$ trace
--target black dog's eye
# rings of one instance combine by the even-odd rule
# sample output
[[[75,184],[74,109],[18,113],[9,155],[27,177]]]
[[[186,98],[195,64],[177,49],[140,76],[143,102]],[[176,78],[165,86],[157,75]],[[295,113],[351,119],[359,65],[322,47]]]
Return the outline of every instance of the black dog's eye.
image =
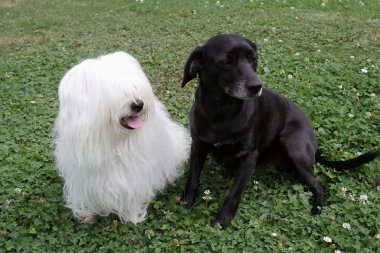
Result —
[[[254,61],[254,56],[252,52],[248,52],[246,55],[246,57],[248,61],[248,62],[253,63]]]

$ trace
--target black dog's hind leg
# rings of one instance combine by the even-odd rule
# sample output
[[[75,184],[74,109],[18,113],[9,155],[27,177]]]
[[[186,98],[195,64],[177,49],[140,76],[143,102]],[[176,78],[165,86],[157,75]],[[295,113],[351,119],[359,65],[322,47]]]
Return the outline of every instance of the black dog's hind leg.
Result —
[[[249,180],[250,179],[255,167],[257,158],[257,152],[252,153],[254,154],[249,154],[247,157],[238,159],[241,161],[236,161],[237,171],[234,182],[224,202],[222,207],[217,215],[215,219],[211,224],[213,226],[217,224],[221,225],[223,229],[229,226],[231,221],[234,217],[237,211],[242,195]]]
[[[184,194],[184,199],[186,203],[186,208],[191,209],[195,203],[199,182],[199,178],[207,156],[207,153],[203,150],[193,143],[191,147],[190,160],[190,167],[189,174]]]
[[[308,142],[306,137],[295,130],[294,133],[283,138],[281,138],[281,142],[283,150],[289,159],[296,173],[301,179],[303,183],[307,185],[310,189],[313,195],[312,207],[310,213],[314,215],[320,214],[322,207],[324,203],[324,189],[317,180],[313,172],[313,167],[315,160],[315,149],[310,142]]]

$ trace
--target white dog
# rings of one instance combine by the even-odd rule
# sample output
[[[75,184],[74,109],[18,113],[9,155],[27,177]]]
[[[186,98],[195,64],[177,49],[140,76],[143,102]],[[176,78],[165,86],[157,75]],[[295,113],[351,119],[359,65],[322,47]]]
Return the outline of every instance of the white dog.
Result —
[[[93,222],[94,215],[106,216],[112,213],[117,214],[123,222],[129,221],[136,223],[144,219],[148,205],[157,192],[162,191],[167,184],[172,182],[182,174],[183,162],[187,159],[190,140],[188,133],[183,127],[171,121],[165,108],[156,97],[138,61],[128,54],[121,51],[94,59],[88,59],[73,67],[63,78],[59,87],[59,111],[55,126],[55,156],[58,169],[65,182],[64,193],[67,204],[77,218],[87,223]]]

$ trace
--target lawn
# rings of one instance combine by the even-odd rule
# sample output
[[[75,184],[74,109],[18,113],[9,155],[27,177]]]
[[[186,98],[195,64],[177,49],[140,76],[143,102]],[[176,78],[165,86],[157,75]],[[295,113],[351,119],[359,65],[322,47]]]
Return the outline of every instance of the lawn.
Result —
[[[273,1],[239,0],[233,1],[195,0],[128,1],[86,0],[0,0],[0,252],[340,252],[380,252],[380,158],[353,171],[339,172],[316,164],[315,171],[328,193],[326,206],[320,216],[309,216],[311,193],[291,174],[280,173],[272,168],[258,170],[248,185],[237,214],[227,231],[208,226],[213,216],[218,210],[231,183],[222,177],[219,166],[210,158],[201,177],[201,191],[195,208],[189,212],[180,200],[187,173],[175,185],[169,187],[150,204],[147,219],[138,225],[122,224],[114,217],[99,218],[94,225],[79,224],[64,205],[62,190],[63,182],[56,172],[53,155],[52,130],[58,107],[57,89],[60,80],[68,69],[83,59],[118,50],[128,51],[141,62],[157,95],[164,103],[175,120],[188,126],[188,115],[197,83],[193,81],[184,88],[180,88],[183,66],[192,49],[217,33],[238,33],[255,40],[259,47],[260,59],[258,71],[265,86],[283,94],[298,104],[312,120],[323,154],[332,159],[345,159],[367,151],[380,148],[380,4],[378,0],[345,0]],[[206,202],[201,198],[204,190],[209,190],[212,199]]]

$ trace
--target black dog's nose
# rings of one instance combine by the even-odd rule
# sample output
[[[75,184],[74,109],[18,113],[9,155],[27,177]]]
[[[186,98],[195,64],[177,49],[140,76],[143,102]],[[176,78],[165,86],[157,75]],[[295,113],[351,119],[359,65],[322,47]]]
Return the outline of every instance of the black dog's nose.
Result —
[[[248,83],[247,88],[249,91],[249,92],[254,93],[258,93],[262,88],[262,84],[249,84]]]
[[[134,103],[131,104],[131,109],[135,112],[140,112],[143,108],[144,104],[143,101],[137,99]]]

